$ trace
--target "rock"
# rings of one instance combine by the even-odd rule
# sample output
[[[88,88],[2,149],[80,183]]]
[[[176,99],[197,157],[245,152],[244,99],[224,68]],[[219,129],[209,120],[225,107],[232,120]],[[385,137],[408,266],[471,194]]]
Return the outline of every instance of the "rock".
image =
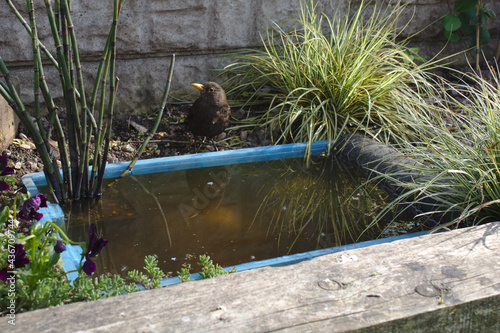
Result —
[[[223,132],[221,133],[216,137],[220,140],[221,140],[225,139],[227,135],[226,132]]]
[[[20,162],[16,162],[14,165],[14,169],[19,170],[22,168],[22,163]]]
[[[35,162],[28,161],[27,163],[30,168],[31,169],[36,171],[38,168],[38,164]]]
[[[127,145],[122,146],[121,150],[124,152],[131,153],[133,153],[135,149],[129,144],[125,144]]]
[[[136,130],[141,133],[145,133],[148,132],[148,129],[145,127],[131,120],[128,121],[128,122],[130,126],[131,126]]]
[[[28,150],[32,150],[36,148],[37,147],[33,144],[35,143],[29,142],[25,142],[27,143],[23,143],[19,144],[19,146],[20,148]]]
[[[248,132],[245,130],[241,132],[240,134],[240,138],[243,142],[244,141],[246,140],[248,136]]]

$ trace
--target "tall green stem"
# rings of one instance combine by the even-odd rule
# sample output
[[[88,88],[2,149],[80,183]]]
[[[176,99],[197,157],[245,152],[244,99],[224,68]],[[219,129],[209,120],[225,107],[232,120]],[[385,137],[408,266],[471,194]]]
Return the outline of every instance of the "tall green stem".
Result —
[[[166,84],[158,114],[154,125],[150,132],[139,148],[135,155],[133,159],[126,169],[115,181],[116,183],[120,179],[124,177],[130,172],[142,153],[149,142],[154,135],[161,121],[166,104],[171,84],[171,82],[175,60],[175,54],[172,54],[172,57],[168,76]]]

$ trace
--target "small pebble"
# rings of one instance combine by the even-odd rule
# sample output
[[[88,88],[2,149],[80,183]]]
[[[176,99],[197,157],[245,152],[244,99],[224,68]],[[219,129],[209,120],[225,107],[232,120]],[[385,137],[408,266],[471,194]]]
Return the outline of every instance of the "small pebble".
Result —
[[[26,150],[32,150],[36,147],[35,146],[33,143],[29,142],[27,143],[25,143],[19,144],[19,147]]]
[[[221,140],[225,139],[227,135],[226,132],[223,132],[218,135],[218,139]]]
[[[240,138],[243,142],[244,141],[246,140],[248,136],[248,132],[246,131],[242,131],[240,134]]]
[[[134,148],[129,144],[128,144],[124,146],[123,146],[121,150],[124,152],[132,153],[134,152]]]
[[[131,120],[129,120],[129,124],[136,130],[141,133],[145,133],[149,130],[147,128]]]
[[[30,168],[30,169],[35,170],[39,169],[38,168],[38,166],[36,162],[32,162],[31,161],[27,162]]]

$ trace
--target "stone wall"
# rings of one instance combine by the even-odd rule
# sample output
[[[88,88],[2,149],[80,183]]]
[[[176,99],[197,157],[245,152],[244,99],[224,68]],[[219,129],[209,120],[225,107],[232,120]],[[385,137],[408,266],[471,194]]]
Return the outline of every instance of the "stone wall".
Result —
[[[166,79],[169,63],[169,57],[173,52],[177,56],[172,87],[172,91],[178,94],[189,91],[194,92],[189,83],[205,81],[212,77],[214,69],[222,67],[229,62],[225,55],[241,48],[261,46],[260,33],[270,19],[277,22],[296,17],[300,7],[300,0],[128,0],[125,4],[121,14],[118,32],[118,54],[117,73],[120,83],[117,99],[117,112],[130,112],[148,110],[159,103]],[[86,79],[93,80],[99,58],[111,23],[112,1],[84,1],[72,0],[72,13]],[[11,13],[5,1],[0,3],[0,56],[4,59],[13,75],[17,76],[22,84],[22,99],[29,103],[32,99],[30,59],[32,55],[30,39],[22,26]],[[447,0],[414,0],[408,8],[402,21],[406,22],[413,18],[404,33],[410,35],[429,27],[412,40],[412,46],[419,46],[421,56],[431,58],[445,46],[440,19],[448,10]],[[45,15],[43,1],[36,1],[41,40],[53,50],[52,42],[47,38],[50,33]],[[319,0],[319,10],[331,14],[335,10],[345,11],[349,1],[343,0]],[[47,76],[53,95],[60,96],[58,89],[58,74],[49,66],[45,66]],[[496,46],[496,37],[499,31],[500,17],[493,25],[494,39],[491,44]],[[446,47],[446,54],[461,49],[460,44]],[[490,6],[500,15],[500,3]],[[24,1],[14,1],[20,9],[25,7]],[[358,6],[361,0],[350,0],[353,6]],[[397,0],[384,1],[395,5]]]

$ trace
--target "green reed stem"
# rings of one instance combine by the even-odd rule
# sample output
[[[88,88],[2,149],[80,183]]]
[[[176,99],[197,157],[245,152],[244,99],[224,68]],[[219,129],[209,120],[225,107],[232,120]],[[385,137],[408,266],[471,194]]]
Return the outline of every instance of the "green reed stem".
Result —
[[[27,128],[44,164],[44,171],[50,187],[50,193],[55,202],[58,202],[57,197],[59,197],[58,185],[56,173],[51,163],[48,151],[41,135],[24,106],[13,84],[8,69],[0,56],[0,72],[4,78],[9,89],[3,94],[16,114]]]
[[[98,176],[95,194],[100,195],[102,192],[102,185],[109,147],[109,140],[110,142],[112,124],[114,108],[114,104],[119,81],[115,74],[116,58],[116,39],[118,19],[120,5],[118,0],[114,0],[113,19],[112,26],[110,32],[110,67],[109,71],[110,83],[109,90],[110,88],[110,96],[108,106],[108,119],[106,137],[101,164],[98,171]]]
[[[164,110],[166,106],[168,96],[171,84],[171,82],[175,60],[175,54],[172,54],[172,57],[168,76],[167,81],[159,111],[154,125],[150,132],[145,139],[136,153],[133,159],[126,169],[115,181],[115,183],[120,179],[124,177],[131,171],[133,167],[140,157],[145,148],[156,132],[159,125],[161,121]]]

